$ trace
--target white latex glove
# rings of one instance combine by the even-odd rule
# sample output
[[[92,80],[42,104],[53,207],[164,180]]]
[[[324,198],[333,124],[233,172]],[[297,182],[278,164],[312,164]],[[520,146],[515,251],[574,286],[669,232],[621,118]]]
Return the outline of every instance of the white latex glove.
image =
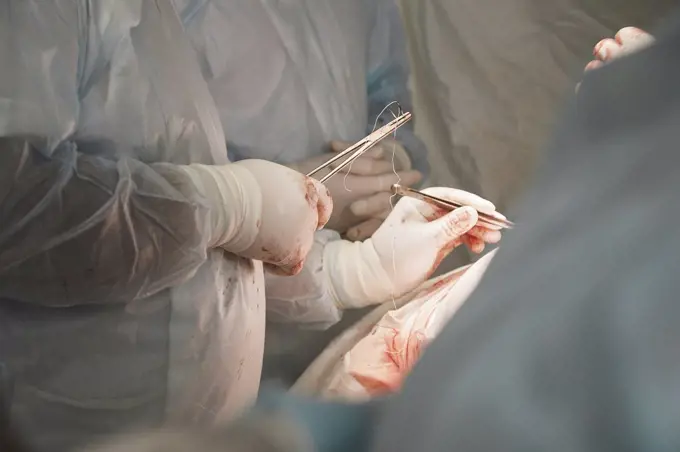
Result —
[[[391,200],[392,195],[389,189],[355,201],[349,207],[350,212],[359,219],[366,219],[349,228],[346,233],[346,238],[353,241],[365,240],[370,237],[380,226],[392,210]],[[385,160],[390,163],[391,174],[396,169],[397,173],[412,169],[412,163],[405,148],[397,141],[391,138],[386,138],[378,144],[382,152]],[[406,186],[413,186],[422,180],[422,174],[414,172],[414,176],[418,175],[418,179],[394,181]],[[348,144],[344,144],[344,150]]]
[[[405,150],[395,141],[387,139],[380,143],[333,177],[325,183],[331,194],[334,204],[333,214],[326,227],[342,234],[347,233],[349,238],[354,240],[367,237],[381,224],[389,212],[390,187],[400,179],[402,184],[408,186],[416,184],[423,178],[420,172],[411,170],[411,163]],[[335,141],[330,144],[332,152],[287,166],[302,173],[306,174],[336,154],[346,149],[351,143]],[[331,170],[327,169],[316,174],[314,178],[321,178]],[[394,161],[398,176],[394,174],[392,161],[393,149],[395,153]],[[370,224],[364,224],[367,220]]]
[[[263,261],[267,269],[278,275],[295,275],[301,271],[306,257],[312,246],[315,232],[326,224],[333,208],[332,200],[328,191],[322,184],[284,166],[262,160],[245,160],[237,163],[221,166],[193,165],[182,168],[190,175],[192,180],[211,207],[213,244],[239,256]]]
[[[501,232],[477,225],[477,210],[488,213],[495,211],[495,206],[490,202],[470,193],[450,188],[428,188],[424,192],[469,206],[449,212],[412,198],[402,198],[387,219],[370,239],[363,242],[338,241],[329,243],[324,251],[324,270],[330,281],[331,295],[338,306],[342,309],[362,307],[387,301],[392,297],[398,297],[414,289],[431,275],[446,256],[459,245],[466,244],[474,253],[482,253],[485,243],[497,243],[501,238]]]
[[[585,72],[602,67],[602,65],[643,49],[653,44],[655,40],[653,36],[646,32],[635,27],[625,27],[618,31],[613,39],[610,38],[599,41],[595,46],[593,52],[595,59],[587,64],[585,68]],[[578,84],[576,89],[580,88]]]

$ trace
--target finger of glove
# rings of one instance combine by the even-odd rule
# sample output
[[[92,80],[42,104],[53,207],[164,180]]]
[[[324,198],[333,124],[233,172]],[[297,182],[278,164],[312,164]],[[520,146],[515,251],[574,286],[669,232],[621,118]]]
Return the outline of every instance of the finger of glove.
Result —
[[[501,231],[499,230],[505,229],[503,227],[490,221],[485,221],[484,219],[480,218],[479,222],[479,226],[484,228],[488,230]],[[487,212],[487,215],[491,216],[500,220],[506,220],[507,222],[507,217],[496,210],[495,212]]]
[[[466,206],[474,207],[477,211],[487,213],[492,213],[497,216],[495,205],[491,202],[479,196],[469,192],[452,188],[444,187],[431,187],[423,190],[423,193],[429,194],[434,196],[460,204]]]
[[[393,138],[387,137],[380,144],[385,150],[385,160],[388,160],[393,163],[393,167],[398,171],[404,171],[413,169],[411,159],[405,148],[397,141]]]
[[[490,243],[493,244],[498,243],[501,239],[502,235],[499,230],[494,230],[488,229],[482,226],[477,225],[471,229],[467,234],[482,240],[486,243]]]
[[[473,228],[477,222],[478,218],[477,212],[474,208],[465,206],[455,210],[439,218],[432,221],[425,226],[433,232],[436,245],[440,247],[451,243],[455,240],[463,236]]]
[[[329,220],[331,216],[333,208],[333,203],[330,192],[328,190],[323,184],[312,178],[306,178],[306,199],[312,209],[316,210],[318,219],[317,224],[317,230],[323,228]]]
[[[344,167],[342,171],[350,174],[362,176],[376,176],[386,174],[393,174],[393,166],[391,161],[379,159],[375,159],[368,157],[365,154]]]
[[[598,60],[592,60],[585,66],[584,71],[585,72],[591,71],[599,68],[603,66],[604,64],[602,61]]]
[[[650,45],[654,42],[653,36],[636,27],[625,27],[618,31],[614,38],[616,42],[622,46],[625,54],[631,53],[642,49]]]
[[[617,43],[624,45],[631,41],[638,39],[641,35],[645,35],[646,33],[640,29],[636,27],[624,27],[617,32],[614,38]]]
[[[393,172],[393,166],[391,160],[384,159],[384,153],[381,147],[376,146],[364,153],[354,161],[342,168],[341,172],[358,175],[378,175]],[[345,163],[346,158],[343,158],[330,165],[330,168],[336,168]],[[336,152],[340,152],[345,149],[337,145],[333,146],[333,141],[330,148]],[[335,154],[331,153],[323,161],[328,160]]]
[[[482,253],[485,247],[485,242],[481,239],[468,234],[466,234],[462,239],[464,244],[467,246],[470,251],[476,254]]]
[[[378,160],[384,158],[385,154],[384,147],[377,145],[362,154],[362,157],[366,157],[370,159]],[[354,144],[352,143],[341,141],[335,141],[331,141],[330,146],[332,152],[337,153],[341,152],[345,150]]]
[[[361,241],[365,240],[369,238],[375,233],[382,223],[382,220],[372,218],[365,221],[356,226],[354,226],[348,230],[346,235],[349,240],[356,241]]]
[[[492,231],[500,231],[505,228],[502,227],[504,226],[501,226],[494,224],[485,221],[480,218],[479,222],[479,226],[487,230]]]
[[[381,192],[353,202],[350,206],[350,211],[355,215],[361,217],[366,217],[376,215],[386,211],[389,212],[391,209],[390,201],[393,195],[388,192]]]
[[[380,220],[384,222],[389,216],[393,210],[390,205],[390,207],[386,210],[382,211],[371,215],[371,218],[374,219]]]
[[[363,155],[340,169],[339,173],[362,176],[381,175],[379,174],[393,173],[393,168],[391,162],[380,160],[376,160]],[[334,169],[346,163],[344,158],[329,165],[313,177],[320,178],[324,176],[333,169]],[[304,169],[310,168],[305,174],[312,170],[311,169],[311,165],[307,165]],[[300,165],[296,168],[292,168],[304,173],[304,170],[300,171]],[[327,158],[322,161],[330,160]],[[317,164],[314,168],[318,166]]]
[[[393,184],[398,183],[407,186],[417,184],[422,178],[422,174],[414,170],[399,172],[397,174],[391,173],[384,174],[377,176],[363,176],[349,175],[346,180],[346,187],[358,194],[362,194],[369,195],[381,192],[389,192]]]
[[[273,275],[280,276],[294,276],[300,273],[304,266],[304,260],[293,265],[286,265],[276,266],[272,264],[264,263],[263,266],[264,270]]]
[[[617,43],[614,39],[608,39],[610,38],[599,41],[595,46],[593,53],[595,57],[604,62],[608,62],[620,57],[623,52],[623,47]]]

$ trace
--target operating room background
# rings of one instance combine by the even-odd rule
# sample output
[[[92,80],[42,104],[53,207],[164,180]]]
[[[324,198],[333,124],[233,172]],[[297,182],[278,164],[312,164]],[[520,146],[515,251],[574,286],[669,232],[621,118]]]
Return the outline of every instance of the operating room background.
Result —
[[[428,185],[456,187],[476,193],[494,202],[499,210],[513,219],[513,206],[529,183],[550,137],[556,119],[581,76],[584,67],[592,58],[592,47],[601,39],[614,36],[616,31],[626,26],[634,26],[651,31],[677,4],[677,0],[504,0],[399,0],[408,40],[411,63],[411,81],[417,132],[427,145],[431,169]],[[291,384],[336,335],[363,315],[365,311],[347,312],[342,322],[325,332],[301,331],[291,334],[290,328],[268,328],[264,379],[283,375],[284,384]],[[468,263],[476,257],[459,248],[438,269],[439,274]]]
[[[530,182],[567,96],[571,96],[585,66],[592,58],[593,46],[601,39],[613,36],[621,28],[632,25],[650,31],[679,3],[675,0],[631,1],[627,0],[419,0],[399,0],[408,37],[411,62],[411,85],[415,104],[416,132],[427,145],[432,173],[429,181],[430,185],[456,187],[477,193],[495,203],[500,211],[511,217],[514,204]],[[457,250],[440,267],[439,274],[470,262],[474,257],[462,250]]]

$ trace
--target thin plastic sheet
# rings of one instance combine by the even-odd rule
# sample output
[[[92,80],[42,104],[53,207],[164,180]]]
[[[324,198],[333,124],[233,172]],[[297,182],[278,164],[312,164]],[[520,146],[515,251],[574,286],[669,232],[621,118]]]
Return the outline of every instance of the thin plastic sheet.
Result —
[[[323,394],[327,398],[358,401],[397,392],[425,349],[462,305],[470,294],[476,287],[494,256],[496,251],[489,253],[462,273],[454,272],[430,286],[425,287],[414,295],[412,300],[402,307],[388,312],[380,319],[369,334],[358,342],[342,359]]]
[[[258,391],[264,337],[265,305],[261,264],[208,248],[212,234],[207,203],[176,166],[189,163],[220,164],[229,162],[219,116],[171,2],[160,0],[52,0],[15,0],[0,5],[0,136],[0,368],[0,383],[12,424],[25,435],[34,451],[66,451],[96,437],[134,427],[155,427],[168,420],[202,424],[225,418],[252,403]]]

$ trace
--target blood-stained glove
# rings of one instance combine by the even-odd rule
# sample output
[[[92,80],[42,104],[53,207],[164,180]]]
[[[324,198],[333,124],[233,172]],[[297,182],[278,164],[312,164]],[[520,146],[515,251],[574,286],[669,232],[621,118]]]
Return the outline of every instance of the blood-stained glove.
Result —
[[[325,183],[333,197],[334,209],[327,227],[344,235],[351,240],[359,240],[369,237],[388,215],[390,208],[390,187],[400,179],[402,185],[410,186],[418,183],[422,178],[421,173],[411,169],[411,163],[403,147],[393,140],[386,139],[367,152]],[[350,143],[335,141],[330,144],[331,152],[298,163],[287,165],[292,169],[306,174],[348,147]],[[329,172],[330,168],[313,175],[319,179]],[[397,174],[393,173],[396,168]]]
[[[618,31],[613,39],[609,38],[600,41],[594,46],[593,53],[595,59],[588,63],[585,68],[585,72],[599,68],[607,63],[643,49],[653,44],[655,40],[653,36],[646,32],[636,27],[625,27]],[[578,90],[580,84],[575,88]]]
[[[210,201],[213,239],[212,246],[222,248],[236,255],[263,261],[267,269],[278,275],[293,275],[299,273],[312,246],[315,232],[326,224],[332,212],[333,204],[328,190],[320,183],[284,166],[262,160],[244,160],[237,163],[222,166],[190,165],[183,168],[189,175],[204,197]]]
[[[593,54],[596,58],[596,61],[591,62],[591,69],[593,62],[596,67],[600,63],[606,63],[638,51],[647,47],[654,43],[654,38],[649,34],[644,31],[634,27],[627,27],[618,31],[613,39],[605,39],[598,42],[594,48]]]
[[[474,253],[481,253],[486,243],[497,243],[501,238],[501,231],[476,224],[478,217],[477,211],[489,213],[495,211],[495,206],[490,202],[470,193],[450,188],[429,188],[423,192],[466,205],[452,212],[448,212],[418,200],[409,198],[401,199],[386,220],[369,240],[362,242],[337,241],[329,243],[324,250],[324,270],[331,283],[332,297],[340,308],[356,308],[384,302],[393,297],[398,297],[414,289],[431,275],[446,256],[459,245],[466,244]]]

